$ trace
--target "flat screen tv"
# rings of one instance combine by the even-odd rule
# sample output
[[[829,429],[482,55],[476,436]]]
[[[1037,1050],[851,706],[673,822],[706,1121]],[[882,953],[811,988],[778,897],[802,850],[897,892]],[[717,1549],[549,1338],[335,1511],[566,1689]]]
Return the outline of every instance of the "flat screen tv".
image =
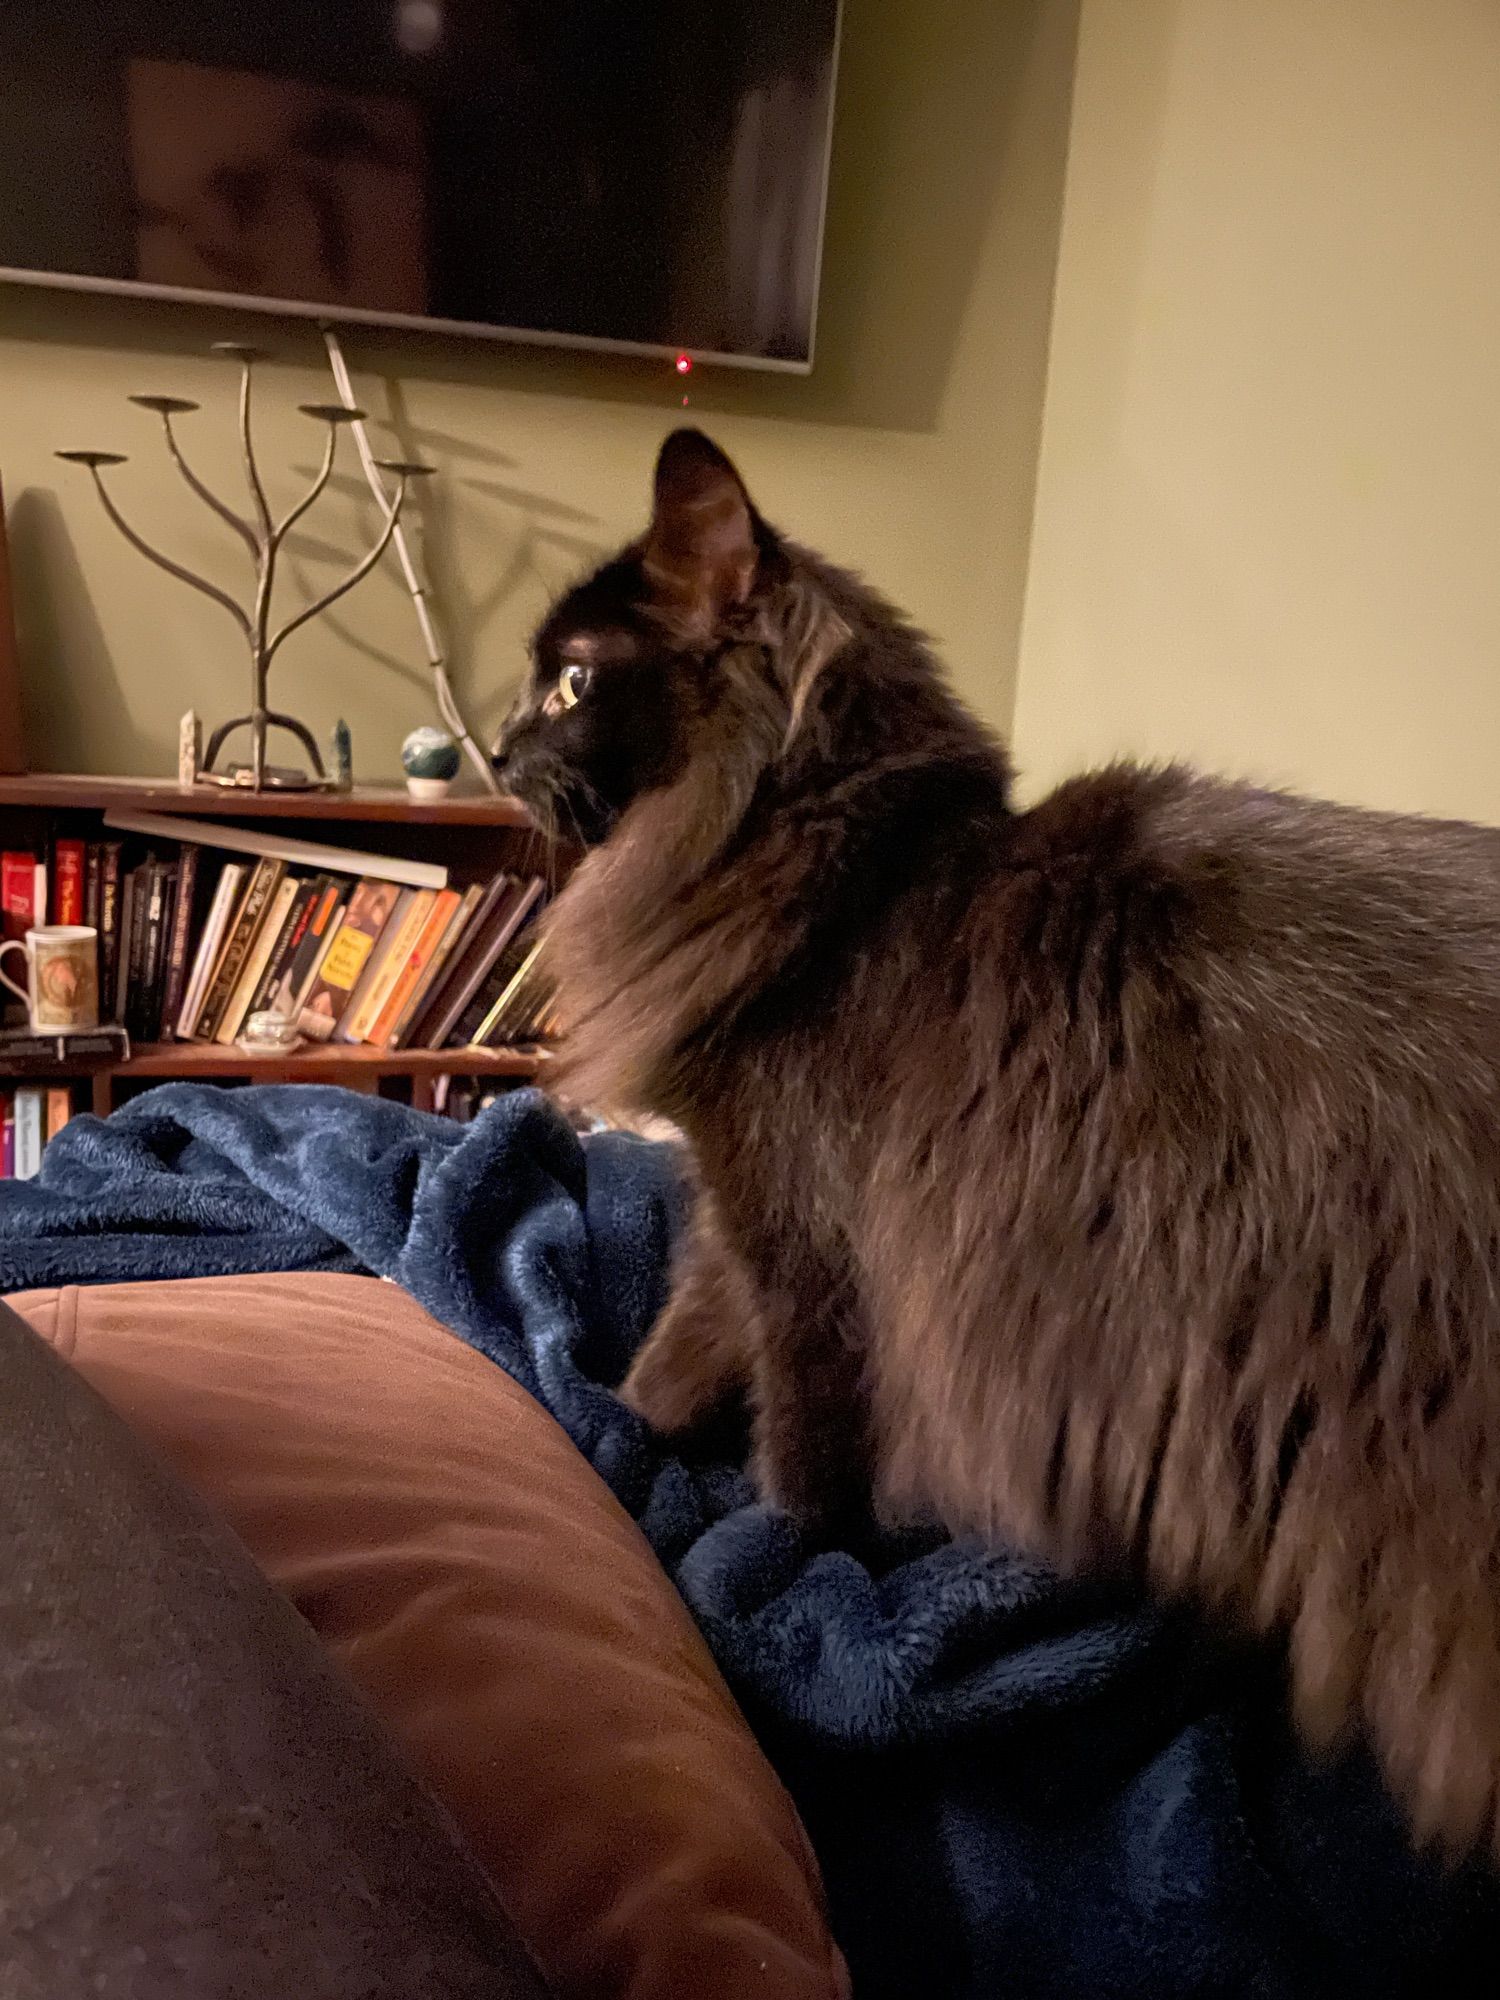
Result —
[[[32,283],[200,299],[322,318],[647,352],[676,352],[801,371],[811,366],[839,24],[839,0],[4,0],[0,7],[0,277]]]

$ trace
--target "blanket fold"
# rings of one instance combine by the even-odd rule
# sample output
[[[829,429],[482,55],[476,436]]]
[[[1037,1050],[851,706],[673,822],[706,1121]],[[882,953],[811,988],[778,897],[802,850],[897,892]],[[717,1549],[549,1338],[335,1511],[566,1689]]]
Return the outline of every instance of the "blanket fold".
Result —
[[[173,1083],[139,1097],[108,1120],[75,1118],[48,1148],[38,1180],[0,1184],[0,1289],[281,1269],[364,1269],[393,1280],[541,1399],[648,1535],[805,1816],[827,1878],[834,1922],[862,2000],[1002,1996],[1251,1996],[1461,1994],[1493,1991],[1500,1885],[1483,1862],[1454,1873],[1412,1853],[1362,1754],[1321,1769],[1301,1758],[1286,1726],[1276,1661],[1210,1642],[1193,1623],[1098,1586],[1064,1583],[1033,1559],[965,1544],[892,1546],[877,1562],[804,1546],[790,1522],[758,1504],[737,1465],[685,1460],[647,1430],[611,1393],[660,1305],[681,1196],[673,1151],[618,1133],[579,1140],[537,1092],[508,1095],[467,1128],[378,1099],[310,1085],[236,1089]]]

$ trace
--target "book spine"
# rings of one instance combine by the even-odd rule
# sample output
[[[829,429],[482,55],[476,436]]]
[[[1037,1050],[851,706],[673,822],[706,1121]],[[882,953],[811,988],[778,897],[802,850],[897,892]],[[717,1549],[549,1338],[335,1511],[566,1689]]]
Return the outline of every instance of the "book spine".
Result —
[[[519,884],[500,910],[491,936],[476,954],[468,971],[431,1027],[427,1046],[438,1048],[452,1045],[452,1038],[488,975],[539,901],[545,884],[538,878],[534,878],[523,886]]]
[[[300,1017],[301,1011],[308,1003],[320,979],[330,951],[341,930],[348,909],[350,890],[345,886],[337,890],[331,908],[322,923],[321,934],[313,938],[311,953],[290,997],[290,1001]]]
[[[470,926],[484,892],[482,888],[471,888],[465,894],[439,942],[429,965],[417,982],[391,1032],[387,1046],[393,1050],[408,1046],[409,1041],[419,1044],[420,1023],[448,976],[448,971],[470,935]]]
[[[458,1032],[463,1044],[473,1046],[485,1045],[499,1038],[501,1028],[518,1005],[535,963],[538,948],[527,938],[515,938],[496,969],[498,976],[476,1000],[460,1022]]]
[[[216,1032],[215,1041],[222,1046],[231,1046],[240,1033],[250,1008],[250,1003],[263,975],[266,962],[276,942],[296,893],[297,885],[294,878],[285,878],[278,884],[246,956],[242,970]]]
[[[46,1104],[46,1137],[49,1144],[70,1120],[72,1115],[72,1091],[67,1085],[48,1087]]]
[[[0,1179],[13,1179],[15,1175],[15,1129],[14,1098],[10,1092],[0,1096]]]
[[[295,1017],[300,1011],[342,918],[347,886],[327,876],[318,876],[315,894],[310,904],[307,926],[289,961],[284,977],[274,996],[275,1009],[284,1016]]]
[[[143,992],[140,1006],[141,1034],[143,1041],[154,1042],[160,1039],[161,1020],[176,875],[173,865],[154,861],[151,875],[147,933],[143,958]]]
[[[233,922],[231,931],[213,978],[195,1029],[196,1039],[214,1042],[259,927],[263,920],[281,870],[281,863],[263,859],[258,863]]]
[[[100,921],[101,850],[100,843],[91,841],[86,845],[85,854],[83,923],[98,932]]]
[[[156,861],[149,859],[132,871],[130,887],[131,927],[122,1019],[133,1041],[148,1040],[142,1018],[146,984],[147,959],[153,897],[157,892],[155,888]]]
[[[487,884],[441,979],[432,983],[428,999],[403,1038],[404,1047],[436,1048],[442,1045],[435,1031],[445,1022],[449,1029],[467,1001],[454,1008],[452,1002],[466,984],[493,931],[497,912],[513,900],[520,887],[515,878],[503,872]]]
[[[121,878],[118,930],[112,1005],[112,1019],[123,1024],[126,1019],[126,1004],[130,986],[131,965],[136,931],[136,915],[137,871],[132,870]]]
[[[101,1005],[108,1014],[116,990],[119,944],[121,843],[107,842],[101,845],[100,856],[99,944]]]
[[[35,857],[28,852],[7,851],[0,858],[0,905],[3,909],[3,926],[6,939],[23,939],[26,931],[34,924]]]
[[[401,1018],[411,997],[432,959],[443,936],[452,923],[462,900],[456,891],[446,890],[436,896],[399,970],[383,1006],[374,1021],[366,1038],[370,1045],[381,1048],[389,1047],[396,1022]]]
[[[15,1091],[14,1177],[18,1180],[33,1178],[40,1171],[44,1139],[44,1092],[38,1086],[25,1086]]]
[[[247,1010],[246,1017],[271,1008],[283,985],[288,967],[305,934],[318,893],[317,880],[298,880],[284,918],[279,928]]]
[[[187,842],[180,850],[172,906],[158,1033],[158,1039],[167,1040],[174,1036],[184,997],[188,970],[192,922],[197,886],[199,851],[196,845]]]
[[[220,956],[231,916],[237,904],[244,874],[241,864],[229,862],[222,865],[193,957],[193,961],[175,1031],[177,1039],[192,1039],[207,990]]]
[[[73,838],[57,839],[54,848],[54,920],[58,925],[77,926],[84,922],[84,893],[85,847],[83,841]]]
[[[380,960],[364,992],[352,1001],[348,1021],[340,1024],[339,1038],[354,1044],[369,1042],[372,1030],[423,929],[435,899],[432,891],[409,891],[404,908],[399,905],[389,921],[380,943]]]
[[[380,882],[362,881],[350,897],[348,909],[331,944],[299,1018],[303,1033],[316,1040],[328,1041],[342,1018],[363,975],[377,939],[393,909],[396,892]]]
[[[421,1020],[447,977],[449,968],[469,933],[469,927],[483,891],[472,887],[463,897],[437,944],[430,961],[423,971],[395,1022],[386,1044],[392,1050],[404,1047],[417,1038]]]

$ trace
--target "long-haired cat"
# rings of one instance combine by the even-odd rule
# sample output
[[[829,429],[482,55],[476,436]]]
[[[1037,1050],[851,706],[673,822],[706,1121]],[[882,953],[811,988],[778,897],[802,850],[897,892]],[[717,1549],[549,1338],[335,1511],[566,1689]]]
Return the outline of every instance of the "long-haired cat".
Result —
[[[589,852],[549,916],[550,948],[571,1026],[563,1082],[573,1096],[664,1114],[689,1135],[702,1187],[666,1308],[625,1385],[634,1406],[663,1429],[692,1424],[733,1383],[749,1388],[758,1478],[767,1496],[837,1530],[868,1507],[1028,1543],[1069,1563],[1130,1561],[1158,1586],[1288,1638],[1296,1714],[1314,1744],[1363,1724],[1419,1829],[1457,1850],[1500,1833],[1500,838],[1482,829],[1360,812],[1160,769],[1118,767],[1068,783],[1029,811],[1012,805],[1005,755],[947,689],[925,644],[879,597],[770,529],[725,457],[700,433],[677,432],[662,449],[647,532],[558,605],[537,635],[534,670],[496,751],[507,784]]]

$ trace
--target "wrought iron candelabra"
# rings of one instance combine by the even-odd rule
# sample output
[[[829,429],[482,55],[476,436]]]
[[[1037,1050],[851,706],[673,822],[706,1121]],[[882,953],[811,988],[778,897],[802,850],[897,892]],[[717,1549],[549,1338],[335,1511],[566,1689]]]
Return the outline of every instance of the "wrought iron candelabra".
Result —
[[[333,472],[341,428],[361,422],[364,412],[344,403],[301,404],[303,414],[328,426],[322,463],[306,492],[279,521],[273,519],[256,457],[252,433],[252,377],[260,350],[228,342],[215,344],[214,352],[240,362],[239,428],[245,474],[253,512],[249,519],[225,502],[186,461],[174,430],[174,419],[201,407],[188,399],[158,394],[135,394],[129,400],[161,417],[168,455],[190,490],[242,540],[255,564],[255,587],[248,609],[226,591],[155,548],[126,520],[106,486],[103,469],[126,462],[125,454],[92,450],[60,451],[56,456],[89,469],[108,518],[132,547],[169,574],[203,593],[229,613],[248,646],[251,662],[251,709],[217,727],[207,743],[199,781],[251,789],[331,789],[339,781],[329,777],[312,732],[299,718],[268,706],[269,668],[286,639],[352,589],[375,568],[394,536],[411,481],[434,468],[409,461],[375,461],[397,483],[383,510],[375,543],[331,589],[272,629],[271,612],[279,558],[287,536],[323,493]],[[308,755],[313,773],[270,766],[266,742],[273,727],[294,736]],[[250,730],[250,764],[215,769],[223,746],[233,732]]]

